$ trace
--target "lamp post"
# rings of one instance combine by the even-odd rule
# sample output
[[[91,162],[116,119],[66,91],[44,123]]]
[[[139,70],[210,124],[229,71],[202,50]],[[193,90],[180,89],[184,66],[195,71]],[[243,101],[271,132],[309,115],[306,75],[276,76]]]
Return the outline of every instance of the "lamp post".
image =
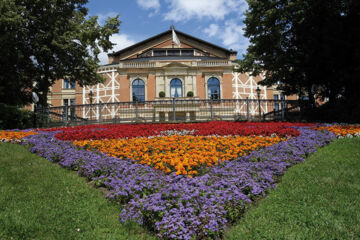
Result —
[[[38,96],[35,92],[32,92],[32,99],[34,103],[34,117],[33,122],[34,126],[32,127],[36,128],[36,116],[37,112],[38,108],[37,110],[37,105],[39,101],[39,97]]]
[[[259,115],[259,119],[261,119],[261,114],[260,99],[260,95],[261,91],[259,87],[260,86],[257,86],[256,91],[258,99],[258,105]]]
[[[93,97],[93,93],[91,89],[89,93],[90,107],[90,121],[92,118],[92,107]]]

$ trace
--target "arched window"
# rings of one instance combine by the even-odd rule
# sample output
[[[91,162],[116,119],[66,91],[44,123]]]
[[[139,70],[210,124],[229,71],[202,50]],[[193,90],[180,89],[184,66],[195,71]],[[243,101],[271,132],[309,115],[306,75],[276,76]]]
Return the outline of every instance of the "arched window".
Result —
[[[211,99],[220,99],[220,82],[217,78],[213,77],[212,77],[208,79],[208,85],[207,83],[208,89],[208,98]]]
[[[182,89],[182,83],[180,79],[174,78],[176,79],[172,79],[170,83],[170,96],[173,97],[181,97],[183,96]]]
[[[145,86],[144,81],[140,79],[137,79],[133,81],[132,86],[132,95],[133,101],[136,101],[141,102],[145,101]]]

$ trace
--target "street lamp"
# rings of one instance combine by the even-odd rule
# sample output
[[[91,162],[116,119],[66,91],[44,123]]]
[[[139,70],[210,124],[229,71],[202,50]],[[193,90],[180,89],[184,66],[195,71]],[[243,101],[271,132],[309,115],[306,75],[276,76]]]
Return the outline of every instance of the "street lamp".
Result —
[[[259,119],[261,119],[261,115],[260,100],[260,95],[261,91],[259,87],[260,86],[257,86],[256,91],[258,99],[258,105],[259,115]]]
[[[34,103],[34,120],[33,118],[34,129],[36,126],[36,116],[37,112],[38,108],[37,110],[37,105],[39,101],[39,99],[38,95],[34,92],[32,92],[32,99]]]
[[[92,107],[93,97],[93,93],[91,89],[89,93],[90,107],[90,121],[92,118]]]

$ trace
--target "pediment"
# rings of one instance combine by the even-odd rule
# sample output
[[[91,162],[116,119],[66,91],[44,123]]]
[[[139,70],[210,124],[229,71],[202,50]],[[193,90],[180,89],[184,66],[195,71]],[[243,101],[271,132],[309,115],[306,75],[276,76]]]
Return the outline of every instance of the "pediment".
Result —
[[[183,63],[179,62],[170,62],[172,63],[168,63],[162,66],[164,68],[170,68],[174,69],[179,68],[187,68],[191,66],[188,64]]]
[[[177,46],[172,44],[172,32],[173,31],[169,30],[162,33],[152,37],[133,45],[119,51],[108,54],[109,58],[109,63],[115,63],[126,60],[134,59],[142,57],[151,57],[151,54],[147,55],[146,51],[151,51],[151,49],[159,49],[164,48],[168,49],[173,48],[178,48]],[[213,57],[228,59],[232,56],[236,56],[236,52],[231,50],[226,49],[211,43],[205,41],[184,33],[176,30],[176,34],[180,41],[180,48],[185,49],[189,48],[194,49],[201,51],[207,55]]]

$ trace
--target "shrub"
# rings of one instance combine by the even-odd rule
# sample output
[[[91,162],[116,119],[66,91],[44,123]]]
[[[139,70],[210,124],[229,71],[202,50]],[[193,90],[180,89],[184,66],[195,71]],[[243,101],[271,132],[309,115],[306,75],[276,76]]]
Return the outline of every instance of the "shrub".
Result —
[[[190,91],[188,92],[187,93],[187,97],[193,97],[194,95],[195,94],[191,91]]]
[[[162,98],[166,97],[165,96],[165,92],[164,91],[160,91],[159,93],[159,97]]]
[[[3,103],[0,103],[0,113],[1,117],[0,124],[0,129],[23,129],[33,127],[33,122],[34,116],[33,112],[27,110],[23,110],[15,106],[7,105]]]

